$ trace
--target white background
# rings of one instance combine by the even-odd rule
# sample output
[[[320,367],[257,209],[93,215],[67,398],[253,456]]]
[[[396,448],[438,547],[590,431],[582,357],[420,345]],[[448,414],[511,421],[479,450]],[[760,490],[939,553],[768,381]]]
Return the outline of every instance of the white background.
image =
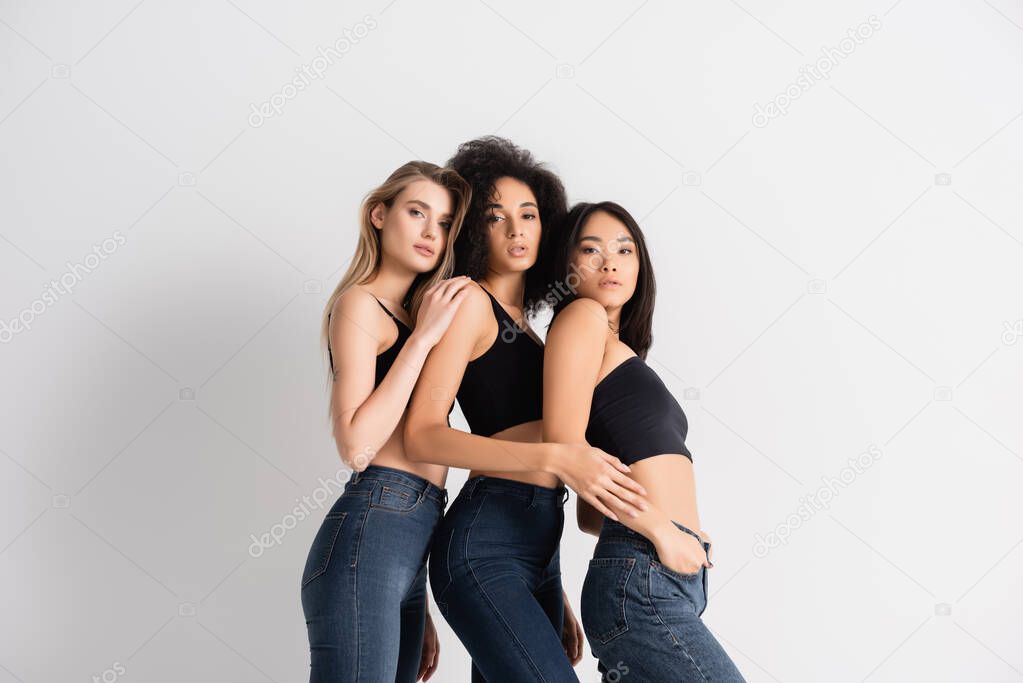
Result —
[[[107,681],[299,681],[307,678],[308,648],[299,598],[299,576],[322,509],[256,558],[248,547],[341,466],[326,425],[326,369],[317,344],[320,313],[355,245],[357,202],[395,167],[414,157],[443,163],[461,141],[495,131],[530,149],[560,173],[573,201],[616,199],[640,218],[653,253],[659,290],[651,361],[689,415],[702,518],[716,545],[706,619],[749,681],[1023,681],[1023,496],[1023,381],[1023,205],[1021,201],[1023,10],[1014,1],[741,2],[277,2],[237,0],[0,3],[0,319],[9,329],[0,348],[0,682]],[[251,106],[269,100],[325,47],[361,23],[375,27],[260,127],[250,125]],[[771,101],[873,14],[881,26],[790,102],[785,115],[753,125],[754,106]],[[788,517],[873,444],[883,455],[806,520]],[[593,541],[568,524],[563,545],[564,580],[576,602]],[[125,242],[80,277],[72,291],[43,301],[48,286],[115,234]],[[468,658],[437,614],[443,635],[440,681],[468,681]],[[786,543],[757,556],[757,537],[791,531]],[[589,653],[578,668],[581,680],[598,680]],[[454,497],[465,476],[453,471],[448,487]],[[20,315],[32,329],[12,331]]]

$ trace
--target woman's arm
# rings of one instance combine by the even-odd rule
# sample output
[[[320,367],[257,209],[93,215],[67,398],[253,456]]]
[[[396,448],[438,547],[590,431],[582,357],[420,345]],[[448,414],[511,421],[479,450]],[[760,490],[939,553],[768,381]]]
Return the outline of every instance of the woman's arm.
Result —
[[[555,319],[550,328],[545,343],[543,437],[545,441],[584,444],[593,393],[602,362],[608,326],[606,310],[597,301],[586,298],[578,298],[567,305]],[[647,502],[646,508],[637,516],[622,516],[619,521],[655,542],[678,532],[668,516]],[[581,530],[595,535],[599,534],[602,518],[607,512],[581,499],[577,505],[577,521]],[[614,501],[606,501],[610,507],[614,507]]]
[[[371,294],[354,287],[343,293],[335,303],[331,316],[329,338],[335,365],[335,373],[331,401],[334,438],[343,461],[357,471],[363,471],[390,437],[401,419],[420,371],[429,351],[449,323],[465,294],[459,295],[469,279],[454,278],[437,284],[426,293],[416,326],[381,383],[374,389],[377,348],[386,330],[377,303]]]
[[[644,493],[643,488],[623,473],[629,470],[615,458],[587,446],[518,442],[486,437],[451,428],[447,421],[448,410],[454,401],[466,367],[475,350],[485,339],[488,324],[493,315],[490,300],[482,288],[475,286],[471,290],[442,338],[429,355],[412,396],[404,431],[406,454],[413,461],[428,462],[467,469],[513,472],[541,471],[555,474],[581,495],[589,495],[598,490],[607,497],[633,501],[638,499],[629,491]],[[621,509],[627,510],[631,507],[622,503]]]

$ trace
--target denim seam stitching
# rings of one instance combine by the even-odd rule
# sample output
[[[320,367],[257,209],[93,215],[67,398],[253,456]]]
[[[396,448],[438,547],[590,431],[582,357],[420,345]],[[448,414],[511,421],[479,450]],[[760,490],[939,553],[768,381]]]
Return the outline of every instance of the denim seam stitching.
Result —
[[[330,548],[327,554],[327,557],[323,564],[323,567],[307,579],[302,585],[303,588],[309,584],[313,580],[326,572],[336,543],[336,540],[343,526],[348,513],[346,512],[340,512],[338,525],[332,538],[330,544]]]
[[[672,640],[674,645],[680,649],[685,657],[689,659],[701,676],[703,680],[709,682],[709,680],[688,650],[685,645],[663,619],[653,600],[650,585],[650,577],[651,573],[648,573],[648,584],[647,588],[648,592],[647,598],[652,611],[657,619],[668,633]]]
[[[658,560],[651,558],[651,566],[652,570],[657,572],[670,578],[677,578],[684,581],[691,581],[700,577],[700,567],[696,572],[690,573],[679,572],[668,567]]]
[[[442,610],[442,613],[446,613],[447,607],[447,602],[443,600],[451,586],[453,582],[453,577],[451,571],[451,552],[455,538],[455,532],[454,531],[449,535],[449,539],[445,553],[445,569],[447,576],[447,582],[439,593],[434,594],[435,600],[438,604],[438,608]]]
[[[419,496],[413,505],[408,508],[395,508],[377,503],[373,503],[372,498],[370,501],[370,508],[377,509],[404,514],[409,513],[415,510],[423,500],[423,496]],[[407,501],[408,497],[408,494],[389,487],[383,484],[381,487],[381,497],[384,490],[389,491],[398,495],[404,496]]]
[[[476,575],[472,567],[471,563],[467,561],[467,565],[476,588],[483,597],[486,603],[491,609],[498,621],[504,628],[505,632],[510,636],[517,650],[524,660],[533,670],[539,681],[546,682],[545,678],[512,628],[508,625],[500,611],[493,602],[491,598]]]
[[[628,597],[626,588],[636,563],[635,558],[593,558],[591,562],[599,560],[615,560],[615,563],[607,562],[602,565],[606,567],[613,567],[620,560],[623,565],[627,567],[623,578],[618,580],[614,590],[616,594],[620,590],[622,594],[621,606],[620,611],[623,624],[619,627],[613,629],[603,634],[596,635],[602,644],[606,644],[629,630],[626,608]],[[600,562],[596,566],[602,566]]]
[[[540,681],[546,681],[536,664],[531,658],[515,632],[510,628],[477,577],[471,563],[468,550],[472,529],[481,513],[489,493],[485,491],[475,514],[466,530],[464,552],[466,559],[466,565],[476,587],[503,627],[517,647],[518,652],[534,671]]]

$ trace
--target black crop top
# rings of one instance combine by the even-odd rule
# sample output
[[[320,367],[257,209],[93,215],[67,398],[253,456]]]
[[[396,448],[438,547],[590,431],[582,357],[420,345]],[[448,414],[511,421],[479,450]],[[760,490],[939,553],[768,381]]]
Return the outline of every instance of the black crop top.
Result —
[[[685,444],[688,427],[687,419],[679,404],[655,371],[638,356],[632,356],[612,370],[594,388],[589,419],[585,436],[587,443],[617,457],[627,465],[651,456],[672,453],[682,454],[692,461],[692,456]]]
[[[473,434],[489,436],[513,426],[542,419],[542,386],[544,349],[531,335],[520,328],[490,292],[483,288],[490,298],[498,327],[498,333],[492,346],[482,355],[467,364],[457,394],[457,400]]]
[[[374,389],[380,384],[393,364],[398,354],[411,334],[409,326],[398,318],[378,300],[374,297],[378,304],[396,323],[398,331],[398,335],[394,343],[376,356],[375,378]],[[328,342],[328,352],[330,359],[330,365],[332,373],[334,372],[332,353]]]

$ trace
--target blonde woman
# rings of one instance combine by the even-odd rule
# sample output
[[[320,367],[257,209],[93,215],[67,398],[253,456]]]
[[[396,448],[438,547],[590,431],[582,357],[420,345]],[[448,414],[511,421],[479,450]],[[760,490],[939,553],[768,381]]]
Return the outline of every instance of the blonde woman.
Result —
[[[308,631],[311,656],[310,683],[409,683],[429,679],[437,668],[437,636],[428,612],[426,592],[426,560],[433,533],[446,505],[446,467],[408,460],[402,441],[406,407],[427,354],[442,337],[466,293],[467,278],[451,278],[453,246],[470,198],[470,188],[454,170],[415,160],[400,167],[363,200],[359,241],[351,265],[327,303],[322,328],[332,375],[330,416],[339,455],[354,471],[339,499],[326,515],[310,549],[301,582],[301,598]]]

